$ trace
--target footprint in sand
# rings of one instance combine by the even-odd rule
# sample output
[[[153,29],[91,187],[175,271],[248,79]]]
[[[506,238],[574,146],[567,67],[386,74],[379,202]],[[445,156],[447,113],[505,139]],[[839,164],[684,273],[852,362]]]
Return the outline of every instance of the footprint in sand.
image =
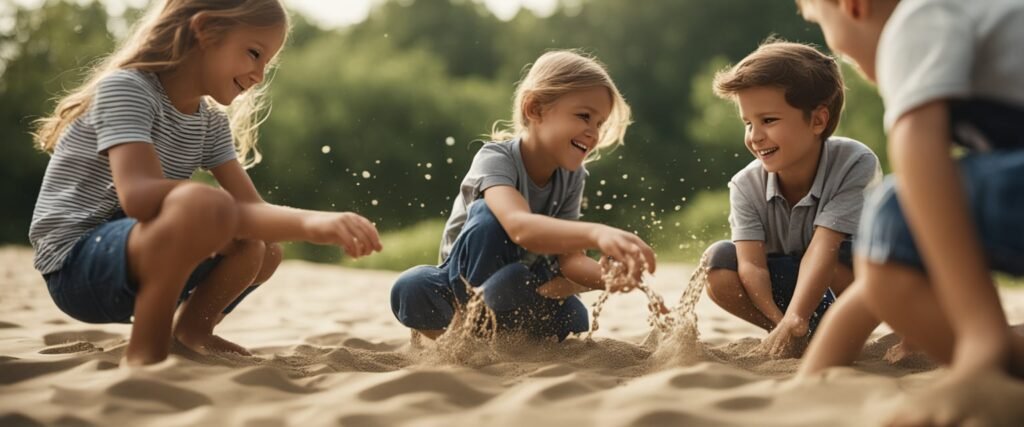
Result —
[[[162,383],[158,381],[142,379],[128,379],[115,384],[106,389],[109,395],[128,399],[156,401],[167,405],[179,411],[183,411],[206,405],[212,405],[212,400],[203,394],[197,393],[184,388]]]
[[[69,354],[85,352],[98,352],[104,350],[88,342],[80,341],[47,347],[38,351],[41,354]]]
[[[91,343],[96,343],[109,340],[124,340],[124,336],[100,330],[85,330],[83,331],[76,331],[58,332],[47,334],[43,337],[44,344],[50,346],[69,343],[72,342],[83,341]]]

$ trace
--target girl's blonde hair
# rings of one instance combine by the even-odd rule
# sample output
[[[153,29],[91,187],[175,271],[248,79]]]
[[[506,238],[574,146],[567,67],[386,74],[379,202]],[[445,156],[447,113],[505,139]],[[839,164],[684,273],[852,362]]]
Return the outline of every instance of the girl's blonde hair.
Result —
[[[177,67],[196,44],[196,38],[192,26],[192,20],[201,14],[204,18],[204,31],[215,39],[223,37],[226,32],[240,25],[259,28],[284,27],[287,35],[289,19],[279,0],[167,0],[163,5],[155,4],[120,46],[89,72],[84,84],[68,93],[60,100],[51,116],[37,120],[33,134],[37,148],[45,152],[52,153],[66,128],[88,110],[93,100],[99,82],[117,70],[134,69],[156,73],[172,70]],[[239,158],[247,168],[261,161],[261,154],[256,150],[257,128],[260,122],[259,113],[263,108],[263,98],[267,85],[262,84],[247,91],[228,106],[220,106],[228,114]],[[216,102],[207,96],[207,102],[216,107]]]
[[[511,121],[499,121],[494,124],[490,138],[495,141],[509,140],[524,135],[530,125],[523,105],[525,100],[529,99],[543,107],[549,106],[562,96],[574,91],[599,87],[607,88],[612,100],[612,108],[609,116],[599,132],[598,145],[588,155],[588,161],[598,159],[602,151],[624,143],[624,136],[628,127],[631,123],[631,109],[607,72],[604,65],[595,58],[576,50],[557,50],[544,53],[537,61],[528,67],[529,71],[517,85],[513,106],[513,116]]]

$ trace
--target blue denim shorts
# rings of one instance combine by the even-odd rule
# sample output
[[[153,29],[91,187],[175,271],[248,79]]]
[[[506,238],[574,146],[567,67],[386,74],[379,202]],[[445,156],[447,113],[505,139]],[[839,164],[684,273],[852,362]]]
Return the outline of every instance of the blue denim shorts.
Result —
[[[137,221],[118,213],[108,221],[92,229],[78,240],[58,271],[44,275],[50,295],[60,310],[79,321],[90,323],[131,323],[138,285],[131,277],[127,260],[127,244],[130,231]],[[184,302],[194,290],[220,262],[223,256],[217,255],[200,263],[187,280],[178,303]],[[257,286],[251,286],[223,311],[228,313]]]
[[[802,255],[768,254],[766,260],[771,282],[773,302],[784,314],[788,308],[795,293]],[[738,272],[738,257],[735,245],[732,241],[724,240],[715,243],[708,248],[708,269],[715,269],[720,268]],[[819,304],[808,320],[809,331],[812,337],[824,314],[836,300],[834,292],[827,287]],[[840,264],[852,269],[852,241],[848,239],[841,243],[838,252],[838,260]]]
[[[973,153],[959,160],[959,168],[968,199],[969,208],[988,263],[992,269],[1015,275],[1024,275],[1024,150],[1012,150],[983,153]],[[900,207],[894,177],[888,176],[884,182],[866,201],[855,250],[859,256],[864,256],[876,263],[897,263],[909,266],[923,271],[927,270],[913,240],[912,234]]]

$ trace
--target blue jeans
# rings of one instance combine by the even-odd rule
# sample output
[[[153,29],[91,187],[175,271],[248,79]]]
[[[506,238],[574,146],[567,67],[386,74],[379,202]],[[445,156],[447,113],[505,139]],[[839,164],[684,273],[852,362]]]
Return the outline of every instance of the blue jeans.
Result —
[[[556,336],[560,342],[571,333],[580,333],[589,330],[587,309],[577,297],[571,296],[563,300],[546,298],[536,292],[536,288],[561,274],[557,263],[546,257],[529,253],[512,241],[483,200],[477,200],[469,206],[467,220],[448,257],[440,266],[421,265],[405,271],[396,282],[391,291],[391,307],[396,318],[405,326],[421,330],[444,330],[453,318],[456,304],[465,305],[470,297],[464,282],[482,292],[485,303],[497,316],[499,330],[521,331],[536,337]]]
[[[50,295],[60,310],[77,320],[89,323],[131,323],[138,285],[130,276],[127,258],[127,246],[129,233],[138,221],[119,212],[106,222],[90,230],[76,242],[59,270],[44,276]],[[222,257],[217,255],[201,262],[192,272],[186,282],[179,298],[179,304],[185,301],[196,287],[216,268]],[[244,291],[223,312],[229,314],[257,285],[253,285]]]
[[[780,310],[785,313],[795,293],[802,256],[775,254],[768,254],[767,259],[767,264],[770,276],[773,301]],[[738,272],[738,259],[735,244],[730,241],[725,240],[714,243],[707,249],[709,269],[720,268]],[[836,298],[831,289],[826,288],[821,301],[810,317],[808,323],[809,331],[812,336],[826,311],[834,303]],[[838,254],[839,263],[852,269],[852,241],[845,240],[841,243]]]
[[[1024,148],[1010,151],[998,151],[986,153],[973,153],[959,160],[959,168],[975,230],[981,241],[985,255],[991,268],[1018,276],[1024,275]],[[867,199],[858,235],[857,253],[877,263],[898,263],[924,271],[928,271],[914,242],[913,237],[897,198],[898,188],[890,175],[881,186]]]

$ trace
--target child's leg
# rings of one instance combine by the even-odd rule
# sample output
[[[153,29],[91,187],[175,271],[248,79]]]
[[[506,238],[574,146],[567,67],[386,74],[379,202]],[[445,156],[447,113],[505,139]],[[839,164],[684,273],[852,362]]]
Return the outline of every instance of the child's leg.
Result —
[[[138,285],[134,310],[134,324],[125,356],[130,364],[145,364],[158,362],[166,358],[169,348],[173,315],[183,287],[190,273],[200,262],[225,245],[233,237],[237,223],[237,212],[234,200],[227,192],[198,184],[187,183],[177,187],[165,197],[159,215],[152,220],[138,223],[130,232],[127,245],[129,270]]]
[[[823,318],[815,340],[811,342],[799,371],[800,375],[813,374],[829,367],[850,365],[861,352],[872,331],[881,323],[868,307],[865,292],[867,277],[863,276],[851,284]],[[857,258],[857,271],[865,271],[867,267],[865,260]]]
[[[771,331],[775,325],[753,304],[741,282],[737,270],[736,246],[730,241],[720,241],[711,245],[705,252],[704,256],[708,261],[707,287],[706,291],[711,300],[728,312],[763,329]]]
[[[947,364],[952,361],[954,334],[950,321],[942,311],[937,298],[924,273],[915,268],[894,263],[882,264],[870,263],[865,272],[868,278],[865,284],[865,296],[869,307],[880,319],[888,324],[908,343],[923,350],[937,362]]]
[[[525,260],[529,255],[525,250],[514,243],[484,201],[478,200],[469,206],[466,224],[454,245],[448,259],[443,267],[448,270],[450,284],[455,295],[463,299],[464,286],[463,279],[471,286],[480,288],[484,295],[484,302],[499,316],[499,326],[503,329],[520,329],[536,335],[549,335],[546,328],[567,299],[549,299],[538,293],[537,288],[557,277],[559,273],[553,269],[543,256],[531,261]],[[559,330],[551,334],[563,339],[569,333]],[[569,322],[577,329],[580,321]],[[584,310],[583,324],[587,324]]]
[[[455,297],[448,282],[448,273],[444,269],[434,266],[423,265],[409,269],[400,276],[393,287],[391,293],[391,307],[396,319],[405,326],[415,330],[428,338],[434,339],[441,335],[449,325],[455,314],[454,302]]]
[[[230,352],[248,355],[248,351],[242,347],[214,335],[212,330],[222,317],[224,309],[245,290],[254,283],[268,253],[266,244],[262,241],[248,240],[234,240],[223,250],[218,252],[222,257],[212,271],[197,285],[184,305],[174,330],[174,335],[178,341],[187,347],[201,354],[212,352]]]
[[[553,336],[562,342],[570,333],[581,333],[589,330],[587,309],[575,296],[559,299],[548,298],[540,294],[537,290],[540,285],[550,282],[548,278],[557,273],[550,271],[542,271],[550,268],[544,260],[538,260],[532,267],[519,263],[511,263],[500,269],[492,275],[479,287],[483,294],[485,304],[495,312],[499,327],[503,330],[518,330],[536,337],[544,338]]]

